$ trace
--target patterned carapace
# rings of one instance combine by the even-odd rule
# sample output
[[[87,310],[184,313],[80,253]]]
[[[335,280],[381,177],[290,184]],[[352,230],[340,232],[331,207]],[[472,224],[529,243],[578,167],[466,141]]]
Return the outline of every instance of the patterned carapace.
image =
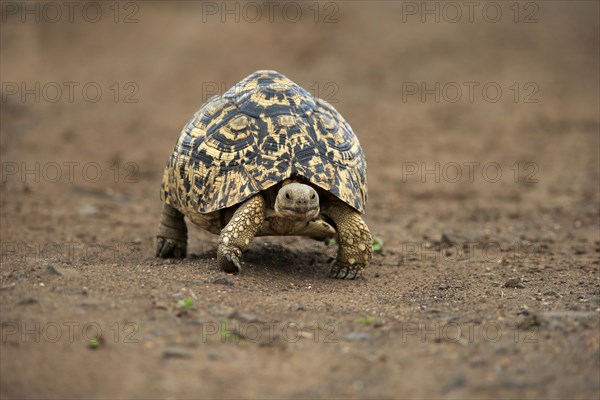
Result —
[[[162,201],[184,212],[209,213],[239,204],[259,192],[265,190],[290,177],[298,176],[327,191],[362,213],[366,205],[367,195],[366,162],[358,140],[347,122],[330,104],[313,96],[283,75],[273,71],[258,71],[250,75],[223,94],[212,98],[199,109],[183,129],[165,170],[161,194]]]

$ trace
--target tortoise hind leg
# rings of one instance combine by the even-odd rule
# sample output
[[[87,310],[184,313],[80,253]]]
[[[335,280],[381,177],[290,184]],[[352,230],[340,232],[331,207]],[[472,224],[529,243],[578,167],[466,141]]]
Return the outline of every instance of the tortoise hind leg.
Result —
[[[186,254],[187,240],[187,228],[183,214],[171,206],[165,203],[162,212],[158,228],[157,237],[156,256],[163,258],[184,258]]]
[[[231,273],[241,272],[241,266],[240,261],[242,253],[247,249],[261,227],[265,218],[265,199],[259,194],[244,202],[235,212],[231,219],[221,232],[219,242],[217,253],[217,261],[220,267],[225,271]]]
[[[345,279],[353,279],[357,278],[361,275],[362,271],[369,263],[372,257],[372,237],[366,224],[363,220],[359,212],[345,204],[340,203],[336,203],[323,213],[329,216],[336,226],[338,237],[339,247],[336,261],[333,266],[329,276],[334,278]]]

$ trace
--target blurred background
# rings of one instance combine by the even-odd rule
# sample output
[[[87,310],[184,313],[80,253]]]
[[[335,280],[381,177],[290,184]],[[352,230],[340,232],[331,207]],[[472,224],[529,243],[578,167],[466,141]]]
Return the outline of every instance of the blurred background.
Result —
[[[486,185],[490,196],[526,195],[535,192],[570,190],[583,191],[596,164],[598,93],[598,5],[593,2],[563,2],[479,3],[467,7],[458,3],[380,2],[330,2],[269,5],[250,2],[147,2],[81,4],[71,10],[62,4],[3,2],[2,45],[2,155],[4,160],[84,160],[136,162],[142,174],[157,178],[182,126],[200,105],[213,94],[221,93],[256,69],[276,69],[316,95],[332,102],[353,126],[368,156],[372,200],[383,203],[405,201],[412,195],[426,195],[432,191],[463,196],[476,187],[465,179],[446,185],[435,182],[435,172],[424,184],[412,175],[403,183],[401,173],[411,161],[435,170],[436,161],[442,167],[451,162],[499,162],[505,172],[500,184]],[[539,171],[520,171],[541,178],[533,190],[524,190],[506,177],[514,172],[506,168],[517,162],[536,162]]]

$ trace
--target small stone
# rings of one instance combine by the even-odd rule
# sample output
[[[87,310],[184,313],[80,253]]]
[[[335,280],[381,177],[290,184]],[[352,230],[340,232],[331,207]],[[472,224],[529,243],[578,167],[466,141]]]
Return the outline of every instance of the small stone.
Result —
[[[2,285],[0,288],[0,291],[4,291],[13,290],[15,287],[15,283],[11,283],[11,284]]]
[[[21,305],[29,305],[38,303],[38,300],[32,297],[28,296],[21,299],[18,304]]]
[[[482,366],[486,364],[486,362],[484,358],[480,356],[477,356],[470,360],[469,365],[472,367],[478,367]]]
[[[443,393],[447,393],[455,389],[466,386],[467,382],[466,378],[464,375],[460,374],[453,377],[444,385],[442,389]]]
[[[98,215],[101,211],[96,207],[92,205],[85,205],[80,207],[79,208],[78,210],[81,215],[86,216],[91,216]]]
[[[154,301],[152,305],[152,306],[154,309],[163,310],[168,310],[168,308],[166,304],[161,302]]]
[[[211,279],[211,283],[216,284],[220,284],[229,286],[233,286],[234,282],[224,273],[220,273]]]
[[[191,358],[191,356],[187,350],[182,348],[176,347],[171,347],[173,348],[168,348],[163,351],[162,356],[163,358],[168,359],[186,359]]]
[[[187,319],[183,321],[187,324],[194,325],[200,325],[209,324],[213,322],[213,321],[207,318],[203,317],[198,317],[200,318],[188,319]]]
[[[237,311],[233,311],[235,312],[230,313],[228,317],[231,319],[235,319],[243,322],[252,323],[259,322],[260,320],[258,316],[254,314],[249,313],[245,313]]]
[[[520,278],[509,278],[502,286],[502,287],[507,288],[523,288],[525,287],[522,282]]]
[[[445,248],[448,247],[452,247],[456,241],[455,240],[449,233],[442,233],[440,240],[440,243],[441,247]]]
[[[373,335],[367,332],[355,331],[353,331],[344,336],[345,339],[355,341],[360,341],[371,340],[373,337]]]
[[[63,274],[57,270],[52,266],[48,266],[46,270],[46,274],[60,276]]]

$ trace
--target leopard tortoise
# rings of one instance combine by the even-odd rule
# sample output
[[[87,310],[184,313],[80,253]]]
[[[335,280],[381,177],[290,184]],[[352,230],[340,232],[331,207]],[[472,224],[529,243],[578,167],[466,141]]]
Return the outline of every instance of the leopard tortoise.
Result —
[[[184,216],[200,227],[220,236],[216,261],[225,272],[241,271],[241,256],[256,235],[300,235],[322,240],[336,237],[339,245],[337,257],[330,274],[334,278],[355,279],[372,258],[372,239],[367,226],[361,217],[367,200],[366,161],[358,140],[348,123],[329,103],[313,96],[283,75],[273,71],[263,70],[251,74],[222,95],[213,97],[200,108],[183,129],[165,168],[161,196],[164,205],[158,229],[156,255],[164,258],[171,257],[182,258],[186,255],[187,231]]]

